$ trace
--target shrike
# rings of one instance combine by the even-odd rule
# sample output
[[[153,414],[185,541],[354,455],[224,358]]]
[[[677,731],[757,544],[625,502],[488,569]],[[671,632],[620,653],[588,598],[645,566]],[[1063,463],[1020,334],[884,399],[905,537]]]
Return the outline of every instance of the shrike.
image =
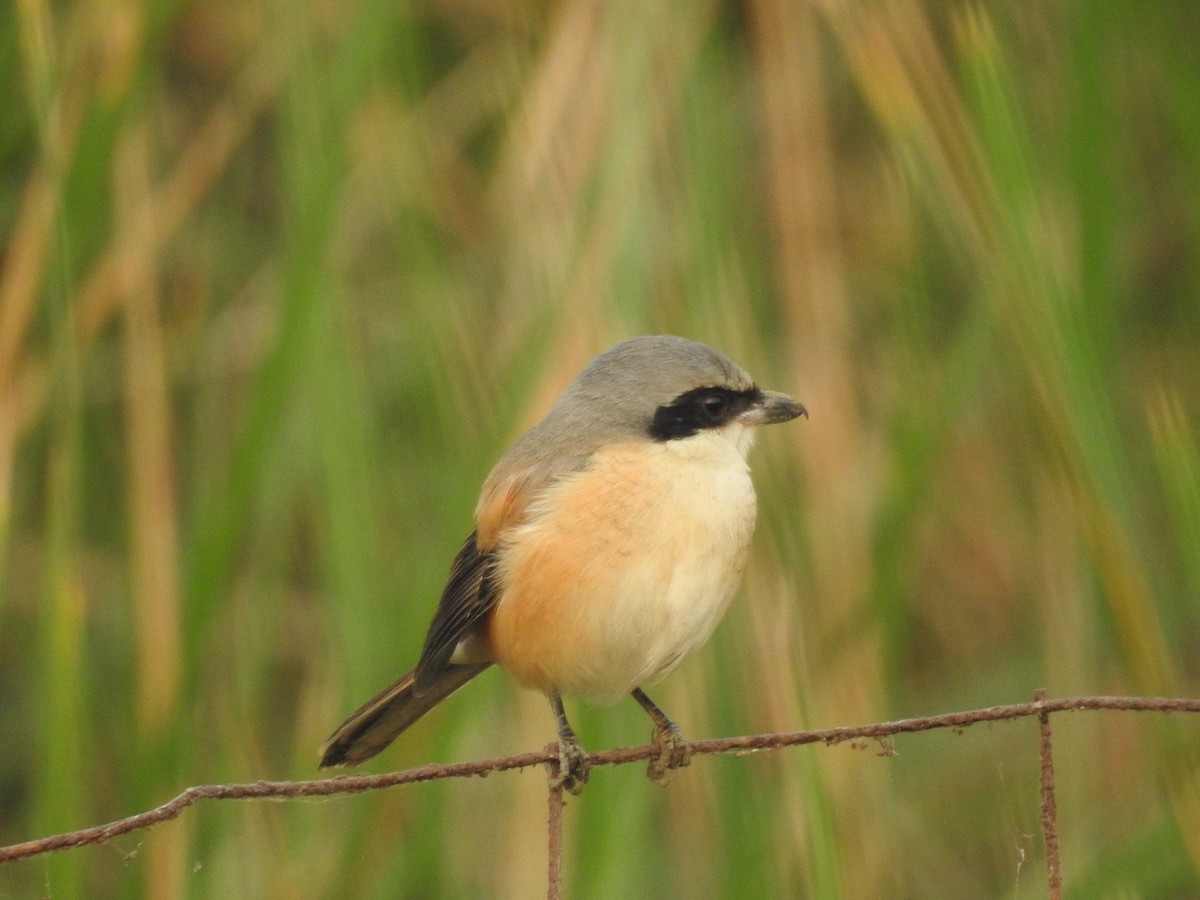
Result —
[[[808,413],[790,397],[758,388],[748,374],[721,353],[705,345],[675,336],[650,336],[622,341],[590,362],[540,422],[521,437],[497,463],[484,483],[475,513],[476,526],[456,556],[416,667],[355,712],[328,740],[322,751],[321,767],[359,764],[379,752],[407,727],[494,662],[549,699],[558,725],[561,786],[578,794],[588,776],[587,758],[564,713],[561,697],[567,694],[606,704],[631,694],[651,716],[660,753],[649,769],[655,780],[690,761],[690,747],[674,724],[640,688],[671,673],[709,638],[737,589],[746,562],[756,516],[756,498],[746,459],[758,425],[786,422]]]

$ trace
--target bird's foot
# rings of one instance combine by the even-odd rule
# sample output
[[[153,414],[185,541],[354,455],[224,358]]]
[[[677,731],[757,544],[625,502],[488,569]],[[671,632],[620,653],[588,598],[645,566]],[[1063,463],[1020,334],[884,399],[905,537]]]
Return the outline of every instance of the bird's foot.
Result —
[[[557,748],[558,756],[557,766],[550,764],[550,786],[552,790],[562,789],[573,795],[579,795],[587,781],[590,773],[590,764],[588,755],[573,733],[560,734],[559,741],[550,747]]]
[[[658,749],[658,755],[650,759],[647,770],[647,774],[650,780],[661,786],[667,785],[676,770],[688,766],[693,754],[693,748],[674,724],[664,717],[664,721],[655,725],[652,741]]]

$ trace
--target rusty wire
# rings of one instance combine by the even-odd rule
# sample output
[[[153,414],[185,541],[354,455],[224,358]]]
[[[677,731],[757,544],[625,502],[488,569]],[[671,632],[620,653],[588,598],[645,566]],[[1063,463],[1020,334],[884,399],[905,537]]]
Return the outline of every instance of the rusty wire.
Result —
[[[830,746],[861,740],[885,740],[896,735],[940,729],[962,730],[976,724],[1038,716],[1040,724],[1041,818],[1047,861],[1048,896],[1053,900],[1061,896],[1061,867],[1057,832],[1054,776],[1049,718],[1051,714],[1092,710],[1200,713],[1200,699],[1097,696],[1046,699],[1044,691],[1037,691],[1035,701],[857,726],[704,740],[692,743],[694,757],[709,755],[742,755],[816,743]],[[203,800],[248,800],[347,795],[449,778],[459,778],[542,765],[549,769],[552,783],[559,756],[553,743],[543,751],[450,764],[436,764],[385,774],[346,776],[306,781],[270,781],[190,787],[158,807],[101,825],[0,847],[0,863],[107,841],[178,817],[185,809]],[[548,897],[561,896],[562,870],[562,790],[551,786],[548,801]],[[659,751],[653,744],[588,754],[590,766],[617,765],[653,758]]]

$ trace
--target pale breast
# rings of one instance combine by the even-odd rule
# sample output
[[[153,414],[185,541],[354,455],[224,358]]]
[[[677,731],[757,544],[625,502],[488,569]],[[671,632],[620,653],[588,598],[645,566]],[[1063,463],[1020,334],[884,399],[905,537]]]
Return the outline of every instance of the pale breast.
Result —
[[[561,480],[533,502],[526,523],[502,537],[500,574],[505,585],[487,634],[494,659],[528,686],[612,702],[639,685],[664,677],[708,639],[737,589],[746,559],[755,521],[755,497],[744,456],[751,433],[733,426],[683,440],[622,446],[596,454],[592,467]]]

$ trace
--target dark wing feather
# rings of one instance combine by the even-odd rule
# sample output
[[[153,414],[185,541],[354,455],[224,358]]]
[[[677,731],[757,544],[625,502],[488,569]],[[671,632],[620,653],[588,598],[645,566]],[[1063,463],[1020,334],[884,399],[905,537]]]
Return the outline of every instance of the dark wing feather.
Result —
[[[492,574],[496,561],[495,553],[480,551],[474,530],[464,543],[453,562],[448,580],[429,628],[420,659],[415,670],[414,695],[419,696],[435,684],[446,669],[456,646],[482,622],[495,604],[498,595]]]

